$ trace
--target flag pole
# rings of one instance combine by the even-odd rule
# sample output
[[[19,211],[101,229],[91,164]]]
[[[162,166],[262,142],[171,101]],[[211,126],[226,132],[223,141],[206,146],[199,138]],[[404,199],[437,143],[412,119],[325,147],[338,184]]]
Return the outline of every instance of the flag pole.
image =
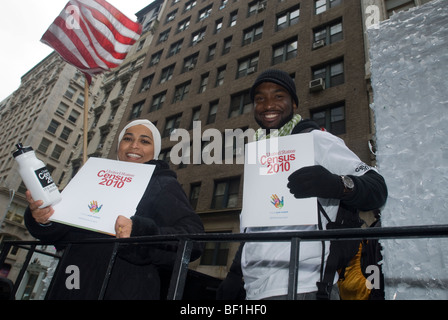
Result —
[[[87,160],[87,154],[88,134],[88,114],[89,88],[89,83],[86,75],[85,79],[84,98],[84,110],[83,131],[83,164],[85,164]]]

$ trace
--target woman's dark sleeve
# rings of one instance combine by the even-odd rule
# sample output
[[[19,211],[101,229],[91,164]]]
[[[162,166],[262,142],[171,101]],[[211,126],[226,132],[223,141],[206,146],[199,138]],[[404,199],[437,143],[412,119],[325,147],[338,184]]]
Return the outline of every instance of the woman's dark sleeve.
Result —
[[[146,199],[142,199],[136,213],[131,219],[133,223],[131,237],[136,237],[156,235],[187,234],[191,234],[204,233],[203,223],[191,206],[185,193],[176,178],[170,177],[164,177],[154,182]],[[138,264],[152,263],[163,266],[167,265],[172,266],[176,258],[177,242],[153,245],[137,245],[133,248],[129,246],[126,251],[121,250],[121,256],[131,262]],[[202,254],[203,244],[194,242],[191,258],[191,261],[196,260]]]
[[[42,241],[47,241],[56,242],[63,239],[69,230],[69,227],[65,225],[53,222],[51,222],[47,225],[43,225],[35,221],[35,220],[32,216],[31,211],[28,206],[25,212],[24,217],[25,225],[30,233],[33,237]]]

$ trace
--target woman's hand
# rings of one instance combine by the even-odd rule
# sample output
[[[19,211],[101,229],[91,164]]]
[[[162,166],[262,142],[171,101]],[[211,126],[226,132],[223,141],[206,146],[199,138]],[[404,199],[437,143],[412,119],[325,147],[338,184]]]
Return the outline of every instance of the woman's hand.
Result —
[[[27,190],[25,194],[26,196],[26,200],[28,201],[30,210],[33,217],[37,223],[43,224],[47,224],[50,222],[49,219],[53,214],[54,213],[54,209],[50,206],[43,208],[39,208],[43,203],[43,201],[41,200],[34,201],[29,190]]]
[[[118,216],[115,225],[116,238],[126,238],[130,237],[132,229],[132,220],[123,216],[119,215],[121,216]]]

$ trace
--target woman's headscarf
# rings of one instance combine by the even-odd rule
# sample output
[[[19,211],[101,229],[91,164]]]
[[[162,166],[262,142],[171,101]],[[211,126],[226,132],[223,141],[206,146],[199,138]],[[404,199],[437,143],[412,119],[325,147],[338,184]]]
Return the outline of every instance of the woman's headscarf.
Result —
[[[152,122],[146,119],[139,119],[131,122],[126,125],[122,130],[119,135],[117,149],[127,129],[134,126],[139,125],[143,125],[147,127],[152,133],[153,137],[154,149],[154,159],[158,159],[161,149],[161,137],[160,133],[157,128],[156,128]]]

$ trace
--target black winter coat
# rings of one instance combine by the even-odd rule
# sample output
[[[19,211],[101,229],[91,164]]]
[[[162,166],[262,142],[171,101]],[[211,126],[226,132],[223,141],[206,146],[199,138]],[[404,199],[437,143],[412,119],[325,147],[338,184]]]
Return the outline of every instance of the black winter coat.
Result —
[[[192,208],[186,195],[177,180],[176,174],[171,170],[166,162],[157,160],[152,160],[147,163],[156,165],[153,175],[132,219],[133,223],[131,237],[154,235],[204,233],[203,225],[199,217]],[[160,299],[160,283],[159,268],[166,270],[172,268],[176,257],[176,243],[170,244],[154,244],[138,245],[124,244],[120,246],[104,299]],[[72,245],[59,273],[59,277],[53,280],[54,287],[46,299],[97,299],[105,276],[114,244],[105,243],[103,244],[80,244]],[[53,222],[48,226],[42,226],[35,221],[28,207],[25,213],[25,224],[32,235],[39,240],[56,242],[56,249],[64,249],[57,245],[57,241],[72,241],[93,238],[104,238],[109,236]],[[71,273],[65,272],[68,265],[74,265],[79,268],[80,288],[68,290],[66,286],[66,281]],[[202,245],[194,245],[191,261],[200,257]]]

